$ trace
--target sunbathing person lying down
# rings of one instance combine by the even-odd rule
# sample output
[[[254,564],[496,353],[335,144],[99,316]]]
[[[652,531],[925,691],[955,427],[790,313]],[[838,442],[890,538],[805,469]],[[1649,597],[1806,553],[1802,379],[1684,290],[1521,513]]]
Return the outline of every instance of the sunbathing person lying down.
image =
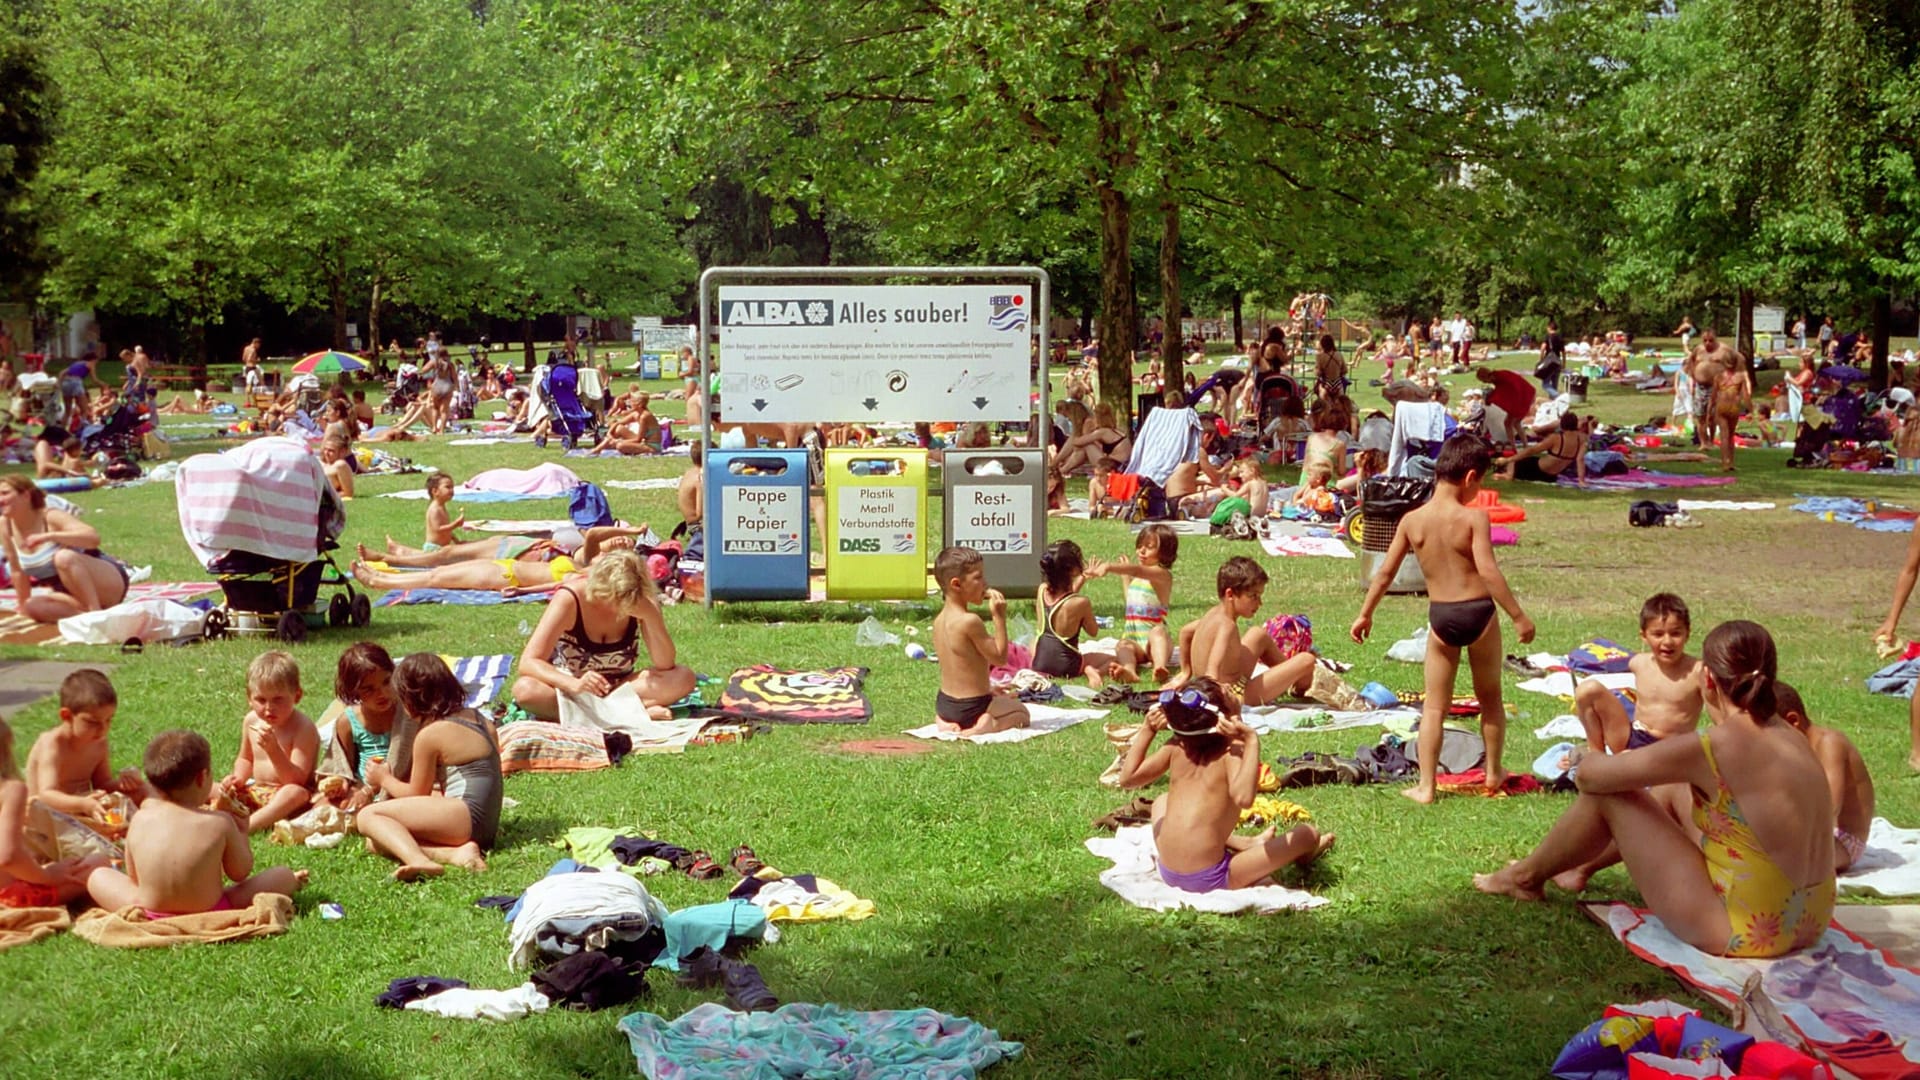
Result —
[[[633,548],[634,538],[646,534],[648,527],[643,523],[637,526],[605,526],[588,529],[577,551],[561,547],[561,540],[538,540],[515,555],[495,556],[484,551],[462,560],[449,562],[418,571],[384,571],[375,569],[365,561],[356,560],[351,568],[356,580],[370,588],[385,590],[419,588],[500,591],[510,595],[551,590],[571,576],[585,569],[601,551]],[[492,549],[495,541],[475,541],[470,544]],[[469,544],[421,555],[438,556]]]

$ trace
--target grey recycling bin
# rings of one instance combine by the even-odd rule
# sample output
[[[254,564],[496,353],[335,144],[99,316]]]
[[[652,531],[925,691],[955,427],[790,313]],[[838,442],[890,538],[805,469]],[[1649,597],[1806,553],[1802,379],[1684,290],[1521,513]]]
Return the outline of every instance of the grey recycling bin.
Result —
[[[1041,580],[1038,558],[1046,545],[1046,473],[1044,453],[1039,450],[948,450],[943,457],[943,545],[972,547],[984,556],[987,583],[1011,598],[1036,596]]]

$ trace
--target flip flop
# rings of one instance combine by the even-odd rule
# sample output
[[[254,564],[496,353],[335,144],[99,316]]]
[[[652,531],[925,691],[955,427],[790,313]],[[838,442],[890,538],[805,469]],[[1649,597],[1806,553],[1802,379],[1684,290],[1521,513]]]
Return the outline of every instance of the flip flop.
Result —
[[[704,851],[694,851],[692,855],[692,861],[684,868],[687,875],[694,880],[707,880],[720,876],[723,872],[723,868],[711,858],[710,854]]]

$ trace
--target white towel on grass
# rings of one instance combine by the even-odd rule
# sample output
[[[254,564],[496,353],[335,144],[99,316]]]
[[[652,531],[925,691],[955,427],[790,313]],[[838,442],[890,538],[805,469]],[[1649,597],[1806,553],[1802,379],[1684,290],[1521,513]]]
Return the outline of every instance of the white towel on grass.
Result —
[[[1176,889],[1159,878],[1150,825],[1124,826],[1111,837],[1093,837],[1084,842],[1091,854],[1113,861],[1112,867],[1099,873],[1099,881],[1129,903],[1148,910],[1163,911],[1185,908],[1212,913],[1229,914],[1250,911],[1261,914],[1323,906],[1329,899],[1279,885],[1270,885],[1197,893]]]
[[[1571,700],[1575,694],[1574,673],[1559,670],[1543,677],[1526,680],[1517,684],[1519,689]],[[1629,672],[1584,675],[1580,681],[1595,681],[1610,689],[1628,689],[1635,685],[1635,676]]]
[[[1031,722],[1028,727],[997,731],[979,735],[971,735],[943,729],[936,723],[909,730],[904,733],[919,738],[943,741],[966,741],[972,743],[1014,743],[1054,733],[1087,720],[1102,719],[1108,715],[1108,709],[1074,709],[1042,704],[1027,704]]]
[[[550,1000],[529,982],[510,990],[486,990],[467,988],[452,988],[433,995],[407,1002],[404,1009],[431,1013],[452,1018],[485,1020],[497,1022],[513,1021],[532,1013],[546,1012],[550,1004]]]
[[[1706,500],[1696,500],[1680,499],[1678,505],[1680,510],[1690,512],[1705,510],[1747,511],[1768,510],[1776,508],[1776,503],[1760,501]]]
[[[1838,878],[1838,891],[1844,895],[1866,895],[1882,897],[1903,897],[1920,896],[1920,829],[1903,829],[1892,826],[1887,819],[1877,817],[1873,820],[1862,856]]]
[[[1545,725],[1535,730],[1534,734],[1536,738],[1549,741],[1573,739],[1585,740],[1585,730],[1578,717],[1572,714],[1563,714],[1554,718]]]
[[[693,718],[659,721],[650,718],[634,683],[629,680],[604,698],[561,692],[558,696],[560,726],[624,733],[632,739],[632,753],[679,753],[711,718]]]
[[[1240,717],[1251,729],[1260,734],[1283,732],[1317,732],[1369,726],[1376,727],[1389,726],[1419,715],[1418,710],[1406,708],[1363,711],[1335,711],[1319,706],[1268,706],[1243,706]],[[1309,716],[1330,718],[1320,723],[1303,723]]]
[[[602,487],[626,490],[672,490],[677,488],[679,482],[678,478],[649,478],[636,480],[613,480],[601,482]]]
[[[1352,559],[1357,557],[1344,541],[1330,537],[1292,536],[1265,536],[1260,542],[1263,549],[1268,555],[1276,557],[1295,556],[1316,556]]]

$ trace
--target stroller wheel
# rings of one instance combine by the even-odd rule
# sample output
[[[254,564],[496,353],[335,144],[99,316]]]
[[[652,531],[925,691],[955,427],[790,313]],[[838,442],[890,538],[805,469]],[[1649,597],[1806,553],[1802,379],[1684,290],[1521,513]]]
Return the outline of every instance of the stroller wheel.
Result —
[[[1343,522],[1343,526],[1351,542],[1362,545],[1364,538],[1363,516],[1360,509],[1356,507],[1348,512]]]
[[[352,595],[350,603],[350,622],[357,627],[364,627],[370,624],[371,618],[371,603],[365,595],[356,593]]]
[[[329,627],[338,628],[348,625],[351,618],[350,601],[345,594],[335,593],[329,601],[327,613],[327,622]]]
[[[214,608],[209,611],[203,625],[203,637],[209,640],[216,640],[226,637],[230,629],[230,622],[227,611],[222,608]]]
[[[275,625],[275,638],[288,643],[298,643],[305,640],[307,633],[306,624],[299,612],[288,610],[279,616]]]

